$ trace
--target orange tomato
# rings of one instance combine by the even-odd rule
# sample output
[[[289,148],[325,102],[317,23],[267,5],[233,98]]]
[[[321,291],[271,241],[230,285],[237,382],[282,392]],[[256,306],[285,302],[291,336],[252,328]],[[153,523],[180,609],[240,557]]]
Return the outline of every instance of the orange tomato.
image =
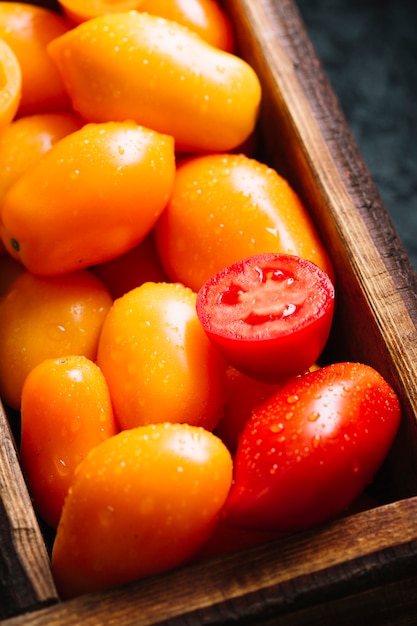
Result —
[[[121,584],[176,567],[190,559],[206,541],[215,525],[230,488],[232,479],[232,462],[230,454],[219,439],[204,429],[183,424],[164,423],[135,428],[118,434],[94,448],[80,464],[65,502],[52,553],[52,572],[61,597],[67,598]]]
[[[47,358],[58,358],[69,354],[82,355],[95,361],[100,330],[106,314],[112,303],[111,296],[99,279],[86,269],[59,277],[40,277],[26,271],[15,279],[4,297],[0,299],[0,395],[7,405],[16,409],[20,408],[22,387],[25,379],[31,369]]]
[[[114,258],[137,245],[150,231],[166,204],[172,189],[175,175],[175,162],[174,143],[171,137],[140,126],[132,122],[109,123],[102,124],[88,124],[58,141],[41,157],[33,167],[19,178],[6,194],[0,210],[0,229],[5,247],[31,271],[38,274],[55,275],[70,272]]]
[[[0,297],[4,295],[7,291],[14,280],[21,274],[26,270],[23,265],[14,259],[8,254],[0,252]]]
[[[180,284],[164,283],[145,283],[116,300],[107,315],[100,335],[97,362],[106,377],[119,426],[121,430],[156,422],[185,422],[212,430],[220,418],[224,401],[225,364],[206,336],[198,320],[195,308],[196,294]]]
[[[152,231],[139,245],[124,254],[102,264],[93,266],[91,269],[102,281],[106,286],[114,299],[120,297],[129,291],[139,286],[145,282],[165,282],[167,278],[159,258],[156,248]]]
[[[64,501],[78,465],[91,449],[118,432],[106,383],[103,374],[95,363],[83,356],[70,356],[57,359],[47,359],[32,369],[25,380],[22,391],[21,414],[21,442],[20,449],[22,466],[25,474],[36,511],[51,527],[56,528],[60,518]]]
[[[112,0],[60,0],[59,4],[65,14],[72,23],[77,24],[104,14],[136,10],[178,22],[196,32],[210,44],[227,51],[232,51],[234,46],[234,37],[230,21],[227,15],[216,0],[120,0],[116,2]]]
[[[265,252],[277,252],[290,254],[305,258],[313,262],[333,277],[332,265],[305,206],[287,182],[275,170],[256,160],[241,154],[219,154],[192,157],[178,165],[174,187],[170,200],[155,228],[157,247],[161,260],[170,279],[182,282],[197,292],[210,277],[225,267],[246,257]]]
[[[6,129],[16,115],[21,99],[22,75],[20,65],[18,59],[10,46],[0,38],[0,130]]]
[[[220,5],[216,0],[143,0],[140,5],[140,10],[155,15],[178,22],[196,32],[211,45],[229,52],[232,52],[234,48],[234,35],[230,19]]]
[[[59,0],[58,3],[62,11],[72,24],[77,24],[99,16],[105,14],[117,12],[122,12],[139,9],[144,0]]]
[[[15,120],[4,129],[0,136],[0,201],[2,201],[6,192],[18,178],[30,168],[58,140],[81,127],[83,123],[76,114],[69,112],[60,112],[56,113],[44,113],[21,117]]]
[[[47,53],[46,46],[53,39],[65,33],[70,27],[69,23],[61,16],[49,9],[22,2],[0,2],[0,38],[4,40],[14,52],[21,68],[22,82],[21,99],[18,111],[21,116],[46,111],[68,109],[70,105],[69,99],[58,71]]]
[[[230,150],[244,142],[254,129],[257,120],[261,94],[260,83],[253,69],[243,59],[212,46],[187,28],[175,22],[144,13],[132,12],[107,14],[83,23],[50,43],[48,49],[60,72],[75,109],[87,120],[97,122],[132,119],[138,123],[175,137],[177,149],[190,152]]]

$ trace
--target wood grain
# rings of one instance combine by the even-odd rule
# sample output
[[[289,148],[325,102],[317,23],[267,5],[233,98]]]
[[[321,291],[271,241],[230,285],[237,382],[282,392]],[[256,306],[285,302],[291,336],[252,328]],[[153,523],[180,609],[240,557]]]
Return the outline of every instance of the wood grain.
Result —
[[[331,522],[320,527],[238,553],[234,553],[110,591],[81,597],[69,602],[57,603],[47,555],[19,468],[18,460],[4,415],[0,412],[0,485],[2,501],[0,512],[1,556],[0,618],[15,615],[3,621],[2,626],[96,624],[138,625],[247,624],[313,625],[365,623],[382,625],[410,624],[417,613],[417,526],[417,419],[417,278],[354,141],[333,92],[310,43],[295,4],[290,0],[223,0],[235,23],[240,53],[254,66],[261,80],[264,94],[260,122],[265,158],[290,180],[307,204],[336,267],[338,308],[327,359],[360,360],[375,366],[392,384],[401,399],[404,417],[400,433],[389,458],[375,481],[376,492],[387,504]]]
[[[4,410],[0,404],[0,569],[0,619],[39,607],[58,600],[51,574],[48,556],[43,538],[41,534],[21,472],[14,440]]]

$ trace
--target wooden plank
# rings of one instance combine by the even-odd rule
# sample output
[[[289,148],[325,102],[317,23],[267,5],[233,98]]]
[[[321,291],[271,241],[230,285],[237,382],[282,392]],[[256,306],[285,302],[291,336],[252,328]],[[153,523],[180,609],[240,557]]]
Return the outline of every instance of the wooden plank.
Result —
[[[39,528],[21,471],[14,440],[3,408],[0,403],[0,570],[0,619],[21,613],[57,601],[57,595],[50,571],[49,560],[44,541]]]
[[[376,615],[381,608],[386,609],[390,593],[398,595],[399,583],[417,579],[417,529],[414,522],[417,514],[417,497],[356,514],[318,528],[240,552],[185,567],[173,572],[139,581],[121,588],[80,597],[53,607],[5,621],[1,626],[35,626],[46,623],[50,626],[108,624],[146,626],[158,624],[216,624],[239,623],[251,618],[257,625],[272,623],[279,615],[281,624],[298,623],[293,616],[308,616],[310,608],[318,616],[329,602],[352,617],[353,598],[358,594],[373,600],[367,611]],[[414,589],[409,584],[402,598],[406,605],[415,597]]]

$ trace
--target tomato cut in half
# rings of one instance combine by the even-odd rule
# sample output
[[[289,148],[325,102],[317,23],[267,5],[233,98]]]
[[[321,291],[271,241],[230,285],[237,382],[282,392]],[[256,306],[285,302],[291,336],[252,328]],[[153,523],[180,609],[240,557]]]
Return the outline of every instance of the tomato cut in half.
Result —
[[[328,339],[333,318],[335,293],[333,284],[328,275],[312,262],[292,255],[268,253],[249,257],[228,266],[211,277],[199,290],[196,303],[198,317],[207,335],[231,365],[249,376],[270,382],[279,381],[304,372],[317,361]]]

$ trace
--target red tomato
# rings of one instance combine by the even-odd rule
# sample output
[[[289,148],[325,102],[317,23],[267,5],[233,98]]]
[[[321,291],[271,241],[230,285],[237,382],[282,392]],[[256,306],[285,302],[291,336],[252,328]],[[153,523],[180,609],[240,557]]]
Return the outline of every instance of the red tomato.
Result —
[[[58,141],[24,174],[8,190],[1,206],[0,232],[4,243],[11,255],[18,259],[33,273],[48,275],[63,274],[109,260],[136,246],[151,230],[167,202],[171,192],[175,175],[174,140],[170,137],[128,121],[118,123],[88,124]]]
[[[175,137],[177,150],[192,152],[231,150],[246,140],[256,127],[261,97],[260,81],[251,66],[239,57],[214,47],[190,30],[176,22],[145,13],[131,11],[104,15],[84,22],[50,44],[48,49],[60,72],[75,110],[86,120],[95,122],[133,120],[140,124]]]
[[[185,422],[212,430],[221,418],[224,400],[225,362],[208,339],[198,320],[195,308],[196,294],[181,284],[148,282],[134,289],[115,301],[107,315],[100,334],[97,361],[106,378],[120,428],[125,429],[157,422]]]
[[[312,261],[333,278],[334,274],[331,262],[306,207],[288,183],[276,170],[257,160],[241,154],[218,154],[193,157],[180,163],[177,169],[174,185],[170,199],[156,226],[156,241],[161,260],[170,279],[181,282],[197,292],[210,277],[225,267],[248,256],[269,252],[276,252],[295,255]]]
[[[253,256],[229,266],[210,278],[200,290],[197,297],[196,308],[199,319],[210,340],[233,366],[248,375],[269,382],[277,382],[305,371],[316,362],[326,343],[332,323],[334,308],[334,288],[329,276],[311,262],[298,257],[271,253]]]
[[[225,508],[226,523],[245,528],[291,531],[320,523],[341,513],[364,491],[385,459],[397,433],[401,414],[399,400],[390,385],[370,366],[357,363],[336,363],[290,380],[256,410],[246,425],[240,439],[235,462],[235,481]]]
[[[232,479],[232,459],[226,447],[217,437],[201,428],[180,424],[163,423],[145,426],[122,432],[95,447],[80,464],[65,504],[52,552],[52,569],[58,590],[62,597],[71,597],[94,590],[103,589],[176,567],[192,558],[210,536],[229,491]]]
[[[25,380],[22,391],[21,414],[21,461],[37,513],[52,527],[56,527],[60,518],[64,501],[78,465],[91,449],[109,437],[117,434],[118,430],[114,416],[109,393],[103,374],[94,362],[82,356],[70,356],[57,359],[47,359],[33,368]]]
[[[219,423],[214,430],[215,434],[221,438],[233,455],[236,451],[238,439],[246,423],[251,416],[253,410],[276,391],[282,383],[265,383],[247,376],[229,365],[226,374],[226,393],[227,399],[224,408],[224,413]]]

